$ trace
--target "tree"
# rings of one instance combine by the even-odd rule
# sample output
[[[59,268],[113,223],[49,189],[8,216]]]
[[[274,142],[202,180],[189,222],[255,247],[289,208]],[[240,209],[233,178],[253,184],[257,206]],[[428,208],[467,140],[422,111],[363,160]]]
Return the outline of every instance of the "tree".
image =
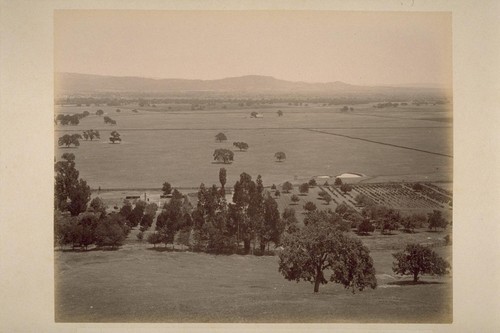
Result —
[[[109,139],[113,144],[118,141],[119,142],[123,141],[122,140],[120,137],[120,134],[116,131],[112,131],[110,135],[110,138]]]
[[[327,194],[323,196],[323,198],[325,201],[326,205],[329,205],[332,200],[332,197],[328,194]]]
[[[104,123],[107,124],[116,125],[116,121],[111,118],[108,116],[104,116]]]
[[[237,147],[240,151],[246,151],[249,147],[247,143],[243,142],[233,142],[233,146]]]
[[[313,177],[310,181],[309,179],[308,185],[311,187],[313,187],[317,185],[317,183],[315,179]]]
[[[221,184],[221,188],[224,189],[227,179],[227,173],[225,168],[220,168],[219,173],[219,180]]]
[[[298,221],[295,215],[295,210],[292,208],[285,208],[282,214],[282,219],[285,227],[285,231],[288,233],[292,233],[298,231],[299,229],[298,225]]]
[[[135,203],[135,206],[130,213],[126,218],[128,220],[130,228],[136,227],[141,221],[143,217],[145,209],[147,204],[145,201],[139,200]]]
[[[80,134],[76,134],[68,135],[70,134],[66,134],[64,135],[58,139],[58,145],[60,146],[64,145],[67,147],[71,146],[69,145],[75,145],[73,146],[78,147],[80,144],[79,139],[82,139],[82,136]]]
[[[100,139],[100,135],[99,131],[91,129],[83,132],[83,135],[85,139],[86,140],[90,139],[92,142],[94,138]]]
[[[337,177],[336,177],[334,182],[334,186],[340,186],[342,185],[342,181],[341,178]]]
[[[250,117],[252,118],[256,118],[258,114],[256,111],[252,111],[254,112],[251,112]]]
[[[223,133],[222,132],[218,133],[215,137],[217,142],[218,141],[219,142],[226,141],[227,139],[226,135]]]
[[[450,266],[448,262],[439,256],[429,248],[418,244],[408,244],[404,250],[393,254],[393,256],[396,260],[393,264],[392,270],[397,274],[404,275],[413,275],[413,282],[417,283],[420,274],[440,275],[448,274]]]
[[[260,219],[261,224],[257,227],[257,233],[259,238],[260,248],[260,253],[263,254],[265,250],[266,245],[268,246],[269,242],[273,242],[275,245],[279,244],[281,236],[284,230],[284,225],[282,222],[276,201],[269,195],[267,195],[264,200],[263,205],[263,217],[264,218]]]
[[[375,230],[375,228],[371,223],[369,219],[364,219],[363,222],[360,223],[357,228],[358,234],[363,235],[367,235]]]
[[[275,196],[278,197],[280,197],[281,194],[279,190],[276,190],[275,192]]]
[[[277,113],[279,117],[283,116],[283,114],[282,110],[278,110]]]
[[[104,114],[103,110],[100,109],[96,111],[96,115],[101,116]]]
[[[214,159],[215,160],[220,162],[221,161],[225,164],[227,164],[232,161],[233,161],[234,157],[234,153],[230,150],[221,148],[215,150],[213,155]]]
[[[429,226],[429,230],[440,228],[445,229],[448,223],[444,217],[442,216],[442,212],[439,210],[433,210],[433,212],[428,214],[428,219],[427,219]]]
[[[346,193],[351,191],[352,190],[352,186],[348,184],[344,184],[346,183],[342,184],[340,188],[343,193],[346,194]]]
[[[156,231],[157,232],[152,233],[148,235],[147,240],[149,243],[154,245],[154,248],[156,248],[156,244],[158,244],[162,242],[162,239],[160,233]]]
[[[329,281],[342,284],[346,288],[351,288],[353,293],[357,289],[361,291],[366,287],[376,288],[377,284],[372,260],[368,249],[359,241],[346,236],[326,221],[321,220],[305,225],[302,229],[294,233],[285,235],[282,245],[284,249],[279,256],[279,271],[288,281],[309,281],[314,284],[314,292],[318,293],[320,284],[328,283],[323,272],[328,269],[331,273]]]
[[[105,217],[106,215],[107,206],[104,202],[103,200],[98,197],[96,197],[90,202],[89,207],[89,209],[87,210],[97,213],[99,213],[101,217]]]
[[[300,198],[296,195],[295,194],[291,196],[291,201],[295,204],[297,204],[300,200]]]
[[[309,201],[303,206],[304,210],[305,210],[309,212],[313,211],[317,209],[316,205],[313,202]]]
[[[309,192],[309,187],[308,183],[304,183],[299,186],[299,192],[304,195]]]
[[[282,162],[281,161],[286,159],[286,154],[283,152],[276,152],[274,156],[278,161],[278,162]]]
[[[354,200],[359,204],[357,205],[366,206],[374,205],[375,203],[371,198],[364,194],[361,193],[355,196]]]
[[[293,185],[289,182],[288,181],[286,182],[282,185],[282,189],[285,193],[289,193],[293,188]]]
[[[165,196],[170,194],[172,190],[172,187],[170,183],[166,182],[164,182],[162,187],[162,191]]]
[[[55,198],[55,208],[64,211],[66,210],[70,211],[71,215],[76,216],[87,209],[87,204],[90,200],[90,188],[85,181],[79,178],[79,173],[75,166],[75,155],[70,153],[66,153],[61,156],[63,160],[55,163],[55,188],[54,192]]]
[[[96,245],[101,246],[110,246],[113,248],[122,245],[126,237],[126,233],[117,220],[115,216],[110,216],[102,221],[97,227],[95,231],[95,239]],[[116,213],[112,215],[117,215]]]

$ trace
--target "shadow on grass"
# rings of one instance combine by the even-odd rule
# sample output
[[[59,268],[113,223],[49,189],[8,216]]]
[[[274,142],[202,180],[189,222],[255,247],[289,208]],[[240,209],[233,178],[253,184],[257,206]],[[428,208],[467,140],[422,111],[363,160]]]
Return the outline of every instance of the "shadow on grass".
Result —
[[[444,284],[444,282],[430,281],[419,281],[415,282],[412,280],[407,280],[405,281],[399,281],[389,282],[386,284],[391,285],[405,286],[410,285],[408,286],[417,285],[429,285],[440,284]]]
[[[189,250],[185,249],[174,249],[166,247],[148,247],[147,250],[159,252],[190,252]]]
[[[120,249],[120,247],[118,246],[116,247],[96,247],[88,249],[80,248],[72,248],[60,249],[60,248],[55,250],[56,252],[60,252],[67,253],[65,252],[83,253],[101,251],[107,252],[110,251],[116,251]]]
[[[225,163],[222,161],[214,161],[210,163],[213,164],[219,164],[228,165],[232,164],[232,162],[230,163]]]

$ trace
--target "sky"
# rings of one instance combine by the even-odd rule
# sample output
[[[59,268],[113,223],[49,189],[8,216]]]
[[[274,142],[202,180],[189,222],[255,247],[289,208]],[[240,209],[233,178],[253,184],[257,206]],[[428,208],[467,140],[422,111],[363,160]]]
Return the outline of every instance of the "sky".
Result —
[[[265,75],[289,81],[322,82],[342,81],[347,83],[362,85],[427,84],[451,87],[452,75],[452,45],[451,14],[446,12],[350,12],[328,11],[167,11],[59,10],[54,13],[54,58],[55,71],[120,76],[133,76],[159,78],[201,79],[206,80],[247,75]]]

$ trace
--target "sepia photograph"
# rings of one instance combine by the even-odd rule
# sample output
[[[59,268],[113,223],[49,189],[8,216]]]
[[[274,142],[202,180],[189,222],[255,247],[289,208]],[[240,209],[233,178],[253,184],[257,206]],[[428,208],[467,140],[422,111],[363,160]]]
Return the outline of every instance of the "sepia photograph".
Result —
[[[453,163],[453,121],[451,15],[445,12],[410,13],[398,12],[279,11],[136,11],[62,10],[54,12],[54,105],[55,185],[54,192],[55,318],[57,322],[227,322],[448,323],[452,321]]]
[[[0,332],[270,332],[477,332],[496,332],[500,327],[498,221],[499,178],[500,32],[497,21],[500,3],[438,0],[272,1],[82,0],[0,1],[0,278],[1,290]]]

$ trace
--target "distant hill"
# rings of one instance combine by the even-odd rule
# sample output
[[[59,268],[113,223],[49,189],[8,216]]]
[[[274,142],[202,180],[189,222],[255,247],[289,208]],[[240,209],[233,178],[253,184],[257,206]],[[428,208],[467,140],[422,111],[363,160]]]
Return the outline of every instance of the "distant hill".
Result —
[[[252,75],[211,80],[169,79],[159,79],[136,77],[124,77],[69,73],[55,73],[56,95],[67,94],[118,93],[148,93],[161,94],[189,92],[236,93],[268,93],[272,94],[289,93],[315,93],[331,95],[346,94],[374,94],[391,95],[401,93],[408,93],[414,89],[423,90],[430,93],[437,90],[436,88],[414,87],[370,86],[360,86],[352,85],[342,82],[317,83],[295,82],[282,80],[269,76]]]

